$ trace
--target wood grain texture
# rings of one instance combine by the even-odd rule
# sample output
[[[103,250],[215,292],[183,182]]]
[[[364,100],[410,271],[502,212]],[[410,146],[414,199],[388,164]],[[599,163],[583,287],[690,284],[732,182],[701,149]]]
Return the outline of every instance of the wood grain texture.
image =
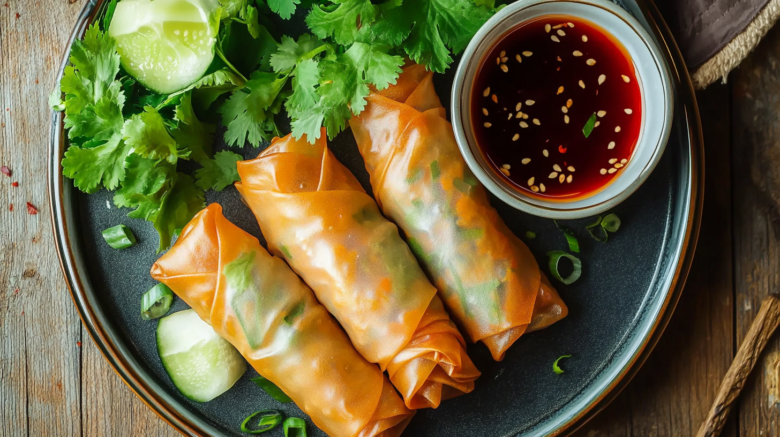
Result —
[[[703,221],[697,250],[687,282],[678,306],[659,344],[629,386],[598,416],[576,433],[577,437],[630,436],[689,436],[694,434],[703,420],[733,357],[733,318],[730,167],[730,116],[729,111],[730,91],[728,86],[717,85],[697,94],[704,132],[706,176]],[[735,436],[734,424],[729,424],[723,436]]]
[[[736,300],[736,340],[741,342],[758,311],[761,300],[771,292],[780,289],[780,190],[780,99],[780,28],[776,27],[767,36],[756,51],[750,55],[734,75],[733,116],[735,127],[733,142],[734,191],[739,194],[734,199],[735,282]],[[764,357],[776,357],[771,360],[764,358],[749,379],[740,399],[739,420],[741,434],[745,436],[776,435],[780,434],[780,406],[776,389],[776,375],[773,369],[780,346],[776,335],[765,351]]]

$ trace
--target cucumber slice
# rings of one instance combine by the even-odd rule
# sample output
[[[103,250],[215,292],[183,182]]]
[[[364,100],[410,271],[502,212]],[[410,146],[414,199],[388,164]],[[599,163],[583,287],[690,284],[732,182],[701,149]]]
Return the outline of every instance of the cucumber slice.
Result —
[[[168,94],[183,89],[200,78],[206,71],[213,59],[219,18],[210,16],[216,12],[215,0],[123,0],[118,3],[108,31],[109,35],[116,40],[123,68],[146,87],[159,93]]]
[[[246,370],[246,362],[232,345],[221,337],[192,310],[185,310],[160,319],[157,330],[157,341],[158,351],[164,367],[176,387],[189,399],[199,402],[210,401],[231,388]]]

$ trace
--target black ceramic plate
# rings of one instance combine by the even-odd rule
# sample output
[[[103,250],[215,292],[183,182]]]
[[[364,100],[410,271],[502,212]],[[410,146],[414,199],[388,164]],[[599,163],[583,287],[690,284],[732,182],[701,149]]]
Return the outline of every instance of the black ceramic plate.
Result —
[[[677,301],[692,255],[700,217],[703,160],[698,115],[690,82],[673,41],[654,6],[639,0],[623,4],[657,39],[668,58],[676,84],[675,118],[670,141],[661,163],[641,189],[614,210],[624,224],[606,245],[594,242],[581,230],[580,237],[584,267],[582,278],[571,286],[556,285],[571,312],[567,318],[545,330],[525,336],[509,350],[504,362],[494,362],[484,345],[471,345],[467,350],[482,374],[473,393],[444,402],[438,410],[420,410],[403,436],[492,436],[557,434],[575,429],[604,406],[625,385],[657,341]],[[188,400],[175,389],[160,363],[155,341],[156,322],[142,321],[139,315],[140,295],[154,284],[148,272],[156,257],[157,238],[150,223],[126,218],[127,211],[111,207],[111,194],[105,191],[85,196],[62,177],[60,163],[65,147],[61,115],[53,115],[50,177],[53,218],[63,270],[85,325],[110,363],[147,404],[176,428],[190,435],[239,435],[241,420],[254,411],[267,408],[283,409],[287,415],[306,417],[294,404],[279,404],[248,380],[256,374],[250,369],[232,389],[211,402],[200,404]],[[492,198],[493,204],[516,235],[531,230],[539,236],[528,244],[545,269],[547,251],[566,248],[566,241],[551,220],[525,215]],[[220,193],[207,193],[207,202],[220,202],[228,219],[262,239],[259,228],[249,209],[242,204],[234,187]],[[351,132],[343,132],[330,145],[337,157],[357,176],[368,192],[372,189]],[[138,245],[125,251],[112,250],[101,240],[101,230],[120,223],[128,225],[140,239]],[[435,78],[438,93],[448,107],[453,68]],[[98,2],[88,3],[73,36],[81,36]],[[564,353],[573,355],[564,365],[566,372],[559,376],[552,371],[552,362]],[[248,148],[241,151],[246,158],[255,157],[261,150]],[[588,220],[567,223],[580,231]],[[310,435],[325,436],[310,423]],[[187,307],[178,299],[173,312]],[[279,437],[281,429],[269,433]]]

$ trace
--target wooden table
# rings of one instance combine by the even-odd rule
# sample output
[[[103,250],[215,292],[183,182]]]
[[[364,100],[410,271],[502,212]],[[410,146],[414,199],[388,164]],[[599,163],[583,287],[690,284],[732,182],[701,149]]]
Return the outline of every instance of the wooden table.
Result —
[[[0,164],[12,168],[12,178],[0,175],[0,436],[173,436],[178,434],[154,414],[119,379],[104,360],[82,326],[63,279],[54,246],[46,186],[50,114],[47,103],[70,33],[85,0],[9,0],[0,10]],[[605,411],[579,431],[577,436],[690,436],[696,431],[740,342],[757,311],[761,299],[780,285],[780,46],[780,30],[778,26],[725,85],[717,84],[698,94],[706,145],[706,186],[704,220],[695,261],[677,311],[654,353],[627,389]],[[748,437],[780,435],[779,383],[780,343],[776,337],[761,359],[724,434]],[[40,209],[38,215],[27,214],[26,201]]]

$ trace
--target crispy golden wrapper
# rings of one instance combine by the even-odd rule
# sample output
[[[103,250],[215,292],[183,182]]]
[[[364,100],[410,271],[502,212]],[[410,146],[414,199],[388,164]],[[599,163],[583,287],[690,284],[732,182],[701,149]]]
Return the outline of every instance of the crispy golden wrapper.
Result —
[[[450,124],[433,86],[433,74],[420,65],[406,66],[396,85],[371,94],[363,112],[349,121],[370,177],[375,197],[384,214],[402,229],[410,246],[441,295],[448,312],[474,342],[483,340],[496,360],[502,360],[506,351],[523,333],[546,327],[568,315],[568,308],[541,272],[531,252],[507,227],[489,202],[485,190],[468,168],[459,150]]]
[[[233,345],[259,373],[281,388],[329,436],[382,437],[398,437],[415,413],[407,408],[379,368],[359,355],[335,320],[317,300],[309,287],[281,260],[268,254],[255,238],[235,226],[224,217],[219,204],[212,204],[195,216],[183,230],[175,245],[153,265],[151,273],[155,279],[167,285],[221,335]]]
[[[408,408],[438,407],[441,400],[472,391],[479,373],[466,353],[464,339],[446,312],[434,288],[399,234],[397,227],[382,216],[375,202],[362,188],[355,178],[327,149],[324,133],[313,146],[304,137],[297,141],[290,135],[274,141],[257,159],[237,163],[242,182],[235,184],[255,215],[273,253],[286,259],[290,265],[312,288],[320,301],[341,323],[358,351],[369,361],[387,370],[391,381],[400,391]]]

